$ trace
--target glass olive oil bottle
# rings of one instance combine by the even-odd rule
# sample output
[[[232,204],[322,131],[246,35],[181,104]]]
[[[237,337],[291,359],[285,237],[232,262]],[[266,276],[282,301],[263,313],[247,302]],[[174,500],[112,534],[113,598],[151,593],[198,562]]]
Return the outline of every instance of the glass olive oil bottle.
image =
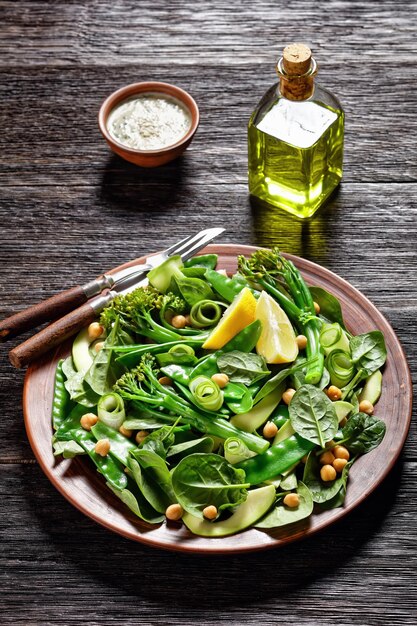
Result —
[[[283,57],[278,62],[276,70],[281,80],[267,91],[250,118],[248,133],[249,193],[265,202],[281,208],[301,218],[311,217],[340,182],[342,177],[344,127],[344,113],[338,100],[328,91],[314,84],[314,78],[317,73],[317,65],[308,47],[301,44],[292,44],[284,49]]]

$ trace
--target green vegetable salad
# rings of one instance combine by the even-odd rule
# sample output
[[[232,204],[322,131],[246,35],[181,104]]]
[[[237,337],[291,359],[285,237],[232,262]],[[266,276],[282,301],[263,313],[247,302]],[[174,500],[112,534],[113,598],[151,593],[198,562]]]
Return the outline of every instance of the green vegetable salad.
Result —
[[[150,524],[160,524],[166,519],[185,524],[194,534],[218,538],[252,527],[267,529],[287,525],[309,517],[316,510],[343,506],[350,468],[358,457],[376,448],[384,437],[385,423],[372,414],[381,391],[386,352],[384,336],[377,330],[354,337],[345,326],[340,305],[335,297],[320,287],[307,287],[297,268],[276,250],[259,250],[248,258],[238,257],[238,272],[231,277],[217,268],[217,255],[197,256],[184,264],[175,256],[149,273],[149,285],[115,298],[96,321],[76,336],[71,355],[57,365],[52,417],[54,454],[69,458],[86,454],[102,475],[109,489],[140,519]],[[277,358],[266,357],[265,336],[277,343]],[[263,315],[256,314],[262,301]]]

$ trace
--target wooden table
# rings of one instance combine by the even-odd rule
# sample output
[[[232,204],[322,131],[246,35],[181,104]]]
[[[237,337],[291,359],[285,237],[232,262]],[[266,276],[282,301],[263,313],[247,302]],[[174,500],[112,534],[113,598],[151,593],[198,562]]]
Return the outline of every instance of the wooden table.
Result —
[[[389,319],[405,348],[412,371],[416,371],[417,349],[416,98],[416,1],[313,2],[222,1],[42,1],[0,3],[1,136],[1,317],[125,261],[163,246],[204,225],[221,224],[228,228],[221,241],[275,246],[326,266],[359,288]],[[387,479],[362,506],[336,525],[306,541],[278,550],[229,558],[188,556],[151,549],[111,534],[82,515],[57,493],[36,464],[24,431],[21,400],[24,373],[9,366],[6,345],[1,348],[1,518],[0,621],[2,625],[203,624],[373,624],[416,624],[417,542],[415,508],[417,456],[415,423],[400,459]],[[274,62],[281,47],[295,39],[310,43],[320,64],[319,82],[333,90],[344,104],[347,119],[344,180],[337,195],[312,221],[302,223],[273,210],[261,211],[251,206],[247,191],[246,125],[252,109],[274,79]],[[112,155],[99,134],[96,118],[101,101],[116,88],[140,80],[167,80],[189,90],[200,106],[201,124],[193,144],[183,158],[158,170],[141,170]]]

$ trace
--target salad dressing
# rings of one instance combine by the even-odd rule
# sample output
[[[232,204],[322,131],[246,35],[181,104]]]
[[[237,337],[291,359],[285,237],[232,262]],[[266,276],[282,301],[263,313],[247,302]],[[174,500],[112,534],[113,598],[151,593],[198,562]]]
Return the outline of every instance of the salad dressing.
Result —
[[[110,114],[107,123],[107,128],[111,136],[120,143],[130,148],[141,150],[159,150],[177,143],[185,136],[191,127],[191,115],[179,100],[171,96],[152,93],[147,93],[126,100],[117,105]]]

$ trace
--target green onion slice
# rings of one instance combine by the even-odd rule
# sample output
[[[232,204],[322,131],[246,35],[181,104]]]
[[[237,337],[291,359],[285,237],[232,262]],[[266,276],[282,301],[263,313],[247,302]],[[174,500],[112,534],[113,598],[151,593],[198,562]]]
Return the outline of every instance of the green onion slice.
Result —
[[[101,397],[98,403],[98,419],[107,426],[118,430],[126,418],[123,399],[118,393],[108,393]]]
[[[198,376],[189,383],[189,388],[195,399],[201,407],[207,410],[216,411],[220,409],[223,403],[224,395],[222,391],[214,381],[205,376]]]

